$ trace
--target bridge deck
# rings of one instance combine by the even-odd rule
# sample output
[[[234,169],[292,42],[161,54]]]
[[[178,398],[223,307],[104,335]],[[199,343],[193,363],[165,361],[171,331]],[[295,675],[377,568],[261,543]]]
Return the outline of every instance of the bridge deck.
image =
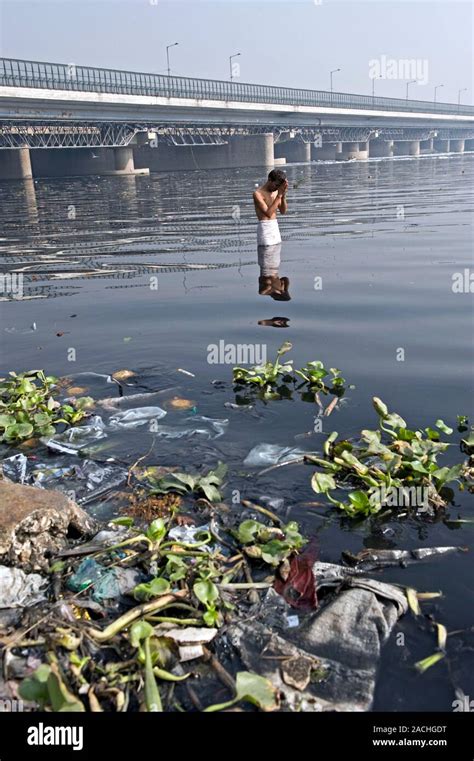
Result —
[[[419,113],[474,115],[474,106],[380,97],[344,93],[270,86],[266,85],[161,75],[150,73],[134,72],[66,64],[42,62],[5,58],[0,58],[0,87],[29,88],[48,90],[75,91],[197,100],[251,103],[307,107]]]

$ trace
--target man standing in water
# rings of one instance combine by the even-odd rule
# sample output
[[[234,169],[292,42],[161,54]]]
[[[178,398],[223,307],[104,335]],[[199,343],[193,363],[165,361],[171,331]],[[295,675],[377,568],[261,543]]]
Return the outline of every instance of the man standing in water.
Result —
[[[257,237],[258,249],[258,262],[260,267],[259,288],[259,294],[270,296],[275,300],[284,301],[290,300],[288,278],[279,276],[281,245],[281,238],[277,218],[277,210],[284,215],[288,207],[286,197],[288,186],[286,175],[282,170],[274,169],[269,173],[267,181],[253,193],[253,198],[258,221]]]
[[[286,213],[288,207],[286,198],[286,194],[288,189],[288,183],[285,172],[279,169],[275,169],[269,172],[267,181],[253,193],[253,198],[258,221],[257,240],[258,246],[269,246],[281,243],[281,238],[278,225],[277,216],[277,209],[282,214]]]

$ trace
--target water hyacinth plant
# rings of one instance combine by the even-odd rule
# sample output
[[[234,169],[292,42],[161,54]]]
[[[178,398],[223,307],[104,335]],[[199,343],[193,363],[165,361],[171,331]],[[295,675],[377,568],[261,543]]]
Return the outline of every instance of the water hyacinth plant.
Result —
[[[289,342],[285,342],[279,349],[274,363],[270,362],[249,368],[237,367],[233,368],[233,380],[237,387],[242,386],[253,387],[259,397],[265,400],[279,399],[291,397],[291,391],[290,386],[301,392],[302,399],[306,401],[315,401],[314,395],[320,392],[337,396],[342,396],[345,390],[345,380],[337,368],[326,369],[320,360],[308,362],[303,368],[294,371],[292,359],[280,363],[280,358],[291,350],[293,345]],[[298,383],[299,379],[303,381]]]
[[[373,406],[379,418],[379,427],[375,430],[362,430],[359,441],[338,440],[337,431],[330,434],[323,447],[325,458],[308,456],[307,460],[317,465],[322,469],[313,475],[311,484],[314,491],[325,495],[329,501],[351,517],[365,517],[378,512],[384,507],[406,507],[410,505],[426,510],[446,505],[445,488],[451,482],[460,480],[463,469],[462,463],[449,467],[440,467],[437,462],[438,455],[446,452],[450,443],[440,441],[441,432],[450,435],[453,431],[441,420],[437,420],[434,428],[427,427],[423,430],[412,430],[408,428],[404,419],[396,413],[392,413],[380,399],[373,397]],[[354,486],[348,494],[348,501],[343,502],[333,497],[332,492],[341,487]]]
[[[220,461],[215,469],[202,476],[176,472],[170,473],[157,480],[152,476],[148,476],[148,480],[152,488],[150,494],[160,494],[175,493],[183,495],[195,493],[201,493],[211,502],[219,502],[222,498],[219,488],[223,484],[227,471],[227,466]]]
[[[272,566],[277,566],[294,552],[300,550],[306,542],[299,532],[298,524],[293,521],[280,527],[270,527],[254,520],[244,520],[233,534],[243,546],[245,554],[252,558],[260,559]]]
[[[277,356],[274,363],[268,362],[262,365],[257,365],[251,368],[233,367],[233,377],[234,383],[238,384],[254,386],[258,389],[262,398],[266,400],[280,398],[281,394],[277,391],[286,383],[293,382],[292,371],[293,373],[292,360],[280,363],[280,357],[289,352],[292,348],[292,344],[286,341],[277,352]]]
[[[62,404],[53,397],[57,392],[56,384],[57,380],[54,376],[46,376],[43,370],[33,370],[18,374],[14,372],[9,373],[10,379],[0,379],[0,441],[8,443],[17,443],[35,436],[52,436],[56,431],[56,426],[62,423],[67,426],[76,424],[85,417],[87,408],[94,402],[90,397],[82,397],[74,400],[74,404]]]

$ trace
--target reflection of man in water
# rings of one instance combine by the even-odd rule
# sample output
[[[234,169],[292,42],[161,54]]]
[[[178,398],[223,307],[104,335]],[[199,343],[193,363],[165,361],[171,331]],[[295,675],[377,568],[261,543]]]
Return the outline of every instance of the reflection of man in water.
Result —
[[[279,269],[281,258],[281,243],[268,246],[258,245],[258,263],[260,267],[259,288],[259,294],[271,296],[274,300],[283,301],[289,301],[291,297],[288,291],[289,285],[288,277],[279,277]]]
[[[288,186],[286,175],[282,170],[274,169],[269,173],[267,181],[254,192],[253,198],[258,221],[257,239],[258,247],[258,262],[260,267],[259,288],[259,294],[271,296],[275,300],[284,301],[291,300],[288,292],[289,284],[288,278],[279,276],[279,270],[281,254],[281,238],[277,218],[277,210],[284,215],[288,207],[286,197]]]

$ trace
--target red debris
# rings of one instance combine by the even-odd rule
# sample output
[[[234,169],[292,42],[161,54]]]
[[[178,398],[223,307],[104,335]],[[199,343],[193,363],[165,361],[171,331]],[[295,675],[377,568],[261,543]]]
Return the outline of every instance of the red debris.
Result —
[[[291,558],[289,572],[285,581],[280,578],[276,578],[274,584],[275,591],[284,597],[285,601],[294,608],[309,610],[313,610],[317,608],[318,604],[314,577],[312,569],[318,555],[317,541],[313,539],[302,553]]]

